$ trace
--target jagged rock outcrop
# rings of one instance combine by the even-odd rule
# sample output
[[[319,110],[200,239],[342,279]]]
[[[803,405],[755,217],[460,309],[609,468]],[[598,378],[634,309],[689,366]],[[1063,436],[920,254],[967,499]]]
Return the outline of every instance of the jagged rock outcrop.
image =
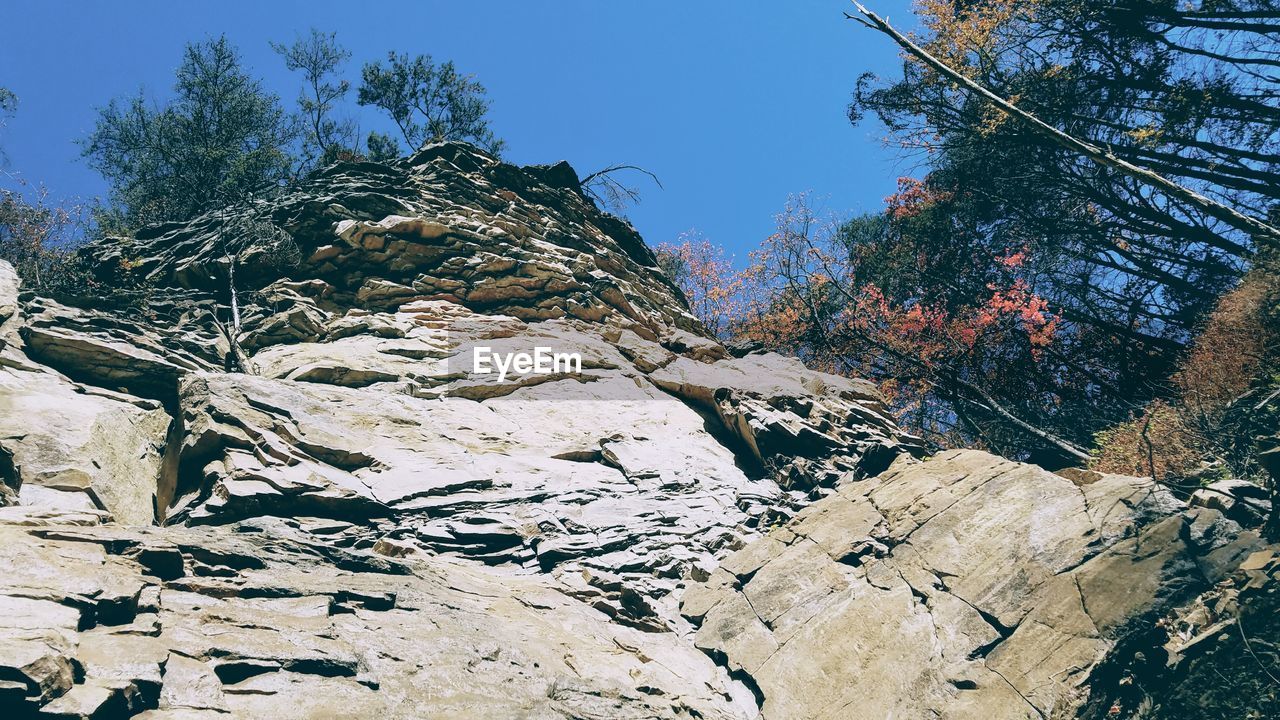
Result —
[[[96,300],[24,294],[11,270],[0,262],[0,484],[0,688],[0,708],[46,717],[438,717],[703,718],[906,717],[969,717],[985,706],[1013,718],[1057,711],[1106,685],[1095,679],[1126,650],[1131,631],[1227,572],[1258,543],[1211,509],[1190,513],[1156,486],[1130,478],[1056,475],[972,452],[919,463],[920,441],[899,431],[870,383],[814,372],[792,357],[728,350],[700,327],[633,228],[586,201],[569,166],[515,168],[462,144],[442,144],[393,163],[339,163],[274,196],[85,248],[82,259],[106,282],[135,288]],[[490,373],[476,359],[542,349],[581,361],[536,372]]]

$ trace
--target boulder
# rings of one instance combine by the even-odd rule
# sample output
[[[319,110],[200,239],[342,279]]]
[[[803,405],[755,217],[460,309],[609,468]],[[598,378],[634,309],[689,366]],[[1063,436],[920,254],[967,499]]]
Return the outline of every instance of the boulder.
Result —
[[[76,384],[53,373],[0,366],[0,464],[14,469],[12,481],[23,504],[64,509],[107,510],[122,524],[153,524],[156,520],[156,501],[171,417],[155,402]]]
[[[889,717],[1020,718],[1073,717],[1114,650],[1136,633],[1147,632],[1162,613],[1212,586],[1199,563],[1213,547],[1188,541],[1196,516],[1151,480],[1093,473],[1076,475],[1084,483],[977,451],[952,451],[922,463],[902,459],[878,479],[843,484],[835,494],[806,508],[791,522],[727,558],[710,578],[685,594],[682,611],[700,625],[694,642],[749,679],[763,698],[763,718]]]
[[[0,260],[0,326],[17,312],[18,306],[18,298],[21,282],[13,266],[6,261]]]

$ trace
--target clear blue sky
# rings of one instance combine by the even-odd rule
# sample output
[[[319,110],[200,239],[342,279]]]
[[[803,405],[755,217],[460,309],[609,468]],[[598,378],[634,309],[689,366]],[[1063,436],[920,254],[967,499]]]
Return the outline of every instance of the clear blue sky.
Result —
[[[890,41],[841,17],[852,6],[844,0],[589,2],[585,0],[438,2],[242,2],[88,2],[5,0],[0,18],[7,31],[0,47],[0,84],[18,93],[21,107],[0,136],[11,169],[48,186],[55,196],[87,198],[106,194],[105,184],[80,158],[73,141],[91,130],[97,105],[144,88],[155,99],[167,98],[184,43],[223,33],[239,48],[248,67],[291,106],[300,84],[268,47],[268,40],[287,41],[312,27],[335,32],[353,54],[345,75],[355,83],[360,65],[393,49],[451,60],[489,87],[494,129],[508,142],[507,159],[522,164],[569,160],[582,175],[614,162],[641,165],[658,174],[666,189],[646,186],[643,200],[627,214],[650,243],[665,242],[694,227],[740,259],[772,229],[772,218],[790,193],[812,190],[830,211],[851,212],[877,209],[909,167],[882,143],[883,129],[869,123],[853,128],[844,115],[855,80],[862,72],[894,73],[900,62]],[[912,25],[906,0],[875,0],[872,5],[906,28]],[[371,108],[357,108],[350,103],[364,130],[382,127]]]

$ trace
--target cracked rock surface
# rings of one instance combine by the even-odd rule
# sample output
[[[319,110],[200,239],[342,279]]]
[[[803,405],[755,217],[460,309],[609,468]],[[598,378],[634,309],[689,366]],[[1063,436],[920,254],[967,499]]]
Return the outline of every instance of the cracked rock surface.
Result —
[[[727,558],[708,580],[685,593],[681,610],[700,625],[695,642],[759,688],[765,718],[1028,718],[1071,717],[1086,700],[1096,669],[1129,634],[1149,628],[1156,615],[1219,582],[1223,566],[1237,561],[1258,543],[1250,533],[1230,537],[1192,532],[1193,527],[1230,523],[1214,510],[1190,510],[1149,480],[1077,471],[1066,477],[976,451],[949,451],[925,462],[900,460],[877,479],[843,484],[836,494],[811,505],[786,525]]]

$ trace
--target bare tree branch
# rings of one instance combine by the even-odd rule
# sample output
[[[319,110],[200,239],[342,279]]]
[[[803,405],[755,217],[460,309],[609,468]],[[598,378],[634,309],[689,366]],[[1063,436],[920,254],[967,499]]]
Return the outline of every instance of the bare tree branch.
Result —
[[[638,203],[640,196],[639,190],[616,180],[613,175],[621,171],[636,171],[648,176],[662,190],[663,185],[655,174],[639,166],[620,164],[614,164],[590,174],[580,181],[581,190],[604,208],[616,211],[624,210],[627,205]]]

